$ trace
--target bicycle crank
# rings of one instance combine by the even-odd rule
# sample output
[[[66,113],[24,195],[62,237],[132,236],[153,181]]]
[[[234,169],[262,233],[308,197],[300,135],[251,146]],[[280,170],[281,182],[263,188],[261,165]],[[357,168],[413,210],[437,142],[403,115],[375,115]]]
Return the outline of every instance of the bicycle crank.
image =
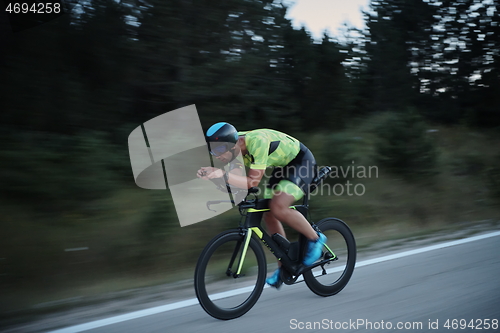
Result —
[[[300,275],[294,276],[285,269],[282,268],[280,271],[280,275],[281,279],[286,285],[290,285],[294,284]]]

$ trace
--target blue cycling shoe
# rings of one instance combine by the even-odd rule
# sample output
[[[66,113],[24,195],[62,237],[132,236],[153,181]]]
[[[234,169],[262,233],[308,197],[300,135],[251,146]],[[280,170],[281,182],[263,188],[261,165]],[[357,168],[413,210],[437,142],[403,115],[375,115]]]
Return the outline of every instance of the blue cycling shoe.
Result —
[[[326,236],[323,233],[319,232],[318,234],[319,238],[315,241],[309,241],[308,243],[307,252],[304,258],[303,263],[304,265],[309,266],[313,264],[314,262],[320,258],[323,252],[322,249],[327,240]]]
[[[266,279],[266,283],[275,288],[278,289],[280,288],[283,282],[280,277],[280,268],[278,268],[271,277],[270,277]]]

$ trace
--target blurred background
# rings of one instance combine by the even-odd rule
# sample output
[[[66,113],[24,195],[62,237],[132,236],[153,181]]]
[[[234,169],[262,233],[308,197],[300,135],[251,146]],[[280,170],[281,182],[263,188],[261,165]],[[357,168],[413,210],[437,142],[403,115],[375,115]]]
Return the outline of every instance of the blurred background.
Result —
[[[169,191],[144,190],[135,186],[128,154],[127,137],[132,130],[150,118],[195,103],[204,129],[217,121],[229,121],[239,129],[274,128],[297,137],[313,151],[320,166],[356,167],[356,172],[328,179],[328,185],[364,184],[364,195],[316,195],[311,203],[313,221],[326,216],[340,217],[352,227],[361,248],[382,240],[427,232],[468,222],[499,219],[500,208],[500,3],[487,0],[374,0],[364,14],[365,28],[346,27],[342,36],[325,35],[317,40],[304,28],[296,28],[287,14],[288,7],[279,1],[261,0],[210,1],[206,0],[91,0],[81,2],[68,14],[32,29],[12,34],[7,19],[2,22],[0,38],[0,162],[0,315],[7,317],[41,303],[191,279],[197,258],[207,241],[221,231],[238,225],[239,213],[233,210],[206,222],[180,228]],[[357,174],[361,167],[377,166],[377,174]]]

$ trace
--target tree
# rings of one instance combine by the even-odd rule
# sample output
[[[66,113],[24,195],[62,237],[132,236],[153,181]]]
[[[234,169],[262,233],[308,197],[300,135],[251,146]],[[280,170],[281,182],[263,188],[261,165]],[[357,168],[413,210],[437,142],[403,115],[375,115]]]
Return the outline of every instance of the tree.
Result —
[[[416,179],[435,175],[437,172],[436,168],[437,162],[437,152],[434,142],[427,136],[425,125],[422,119],[415,111],[410,109],[402,113],[392,113],[377,129],[378,139],[376,146],[377,159],[381,166],[389,171],[403,176],[409,179]]]
[[[422,1],[394,0],[382,0],[371,2],[371,12],[366,14],[368,30],[367,41],[365,47],[367,61],[366,72],[370,78],[365,89],[371,89],[371,104],[372,110],[397,110],[415,104],[421,89],[421,83],[425,76],[425,69],[428,65],[431,57],[432,33],[435,22],[436,7],[427,2]]]

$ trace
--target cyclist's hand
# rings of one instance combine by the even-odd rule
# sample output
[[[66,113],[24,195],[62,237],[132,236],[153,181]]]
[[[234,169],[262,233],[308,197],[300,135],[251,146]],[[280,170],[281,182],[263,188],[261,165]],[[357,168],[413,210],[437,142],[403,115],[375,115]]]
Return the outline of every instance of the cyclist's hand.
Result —
[[[217,168],[211,167],[203,167],[198,170],[197,175],[200,178],[207,180],[217,178],[221,178],[223,175],[223,170]]]
[[[204,167],[200,168],[197,172],[197,177],[200,178],[207,180],[208,178],[206,177],[209,172],[209,170],[208,172],[209,167]]]
[[[215,168],[211,168],[213,169],[212,172],[209,172],[206,177],[208,178],[206,179],[211,179],[222,178],[224,174],[224,171],[220,169]]]

